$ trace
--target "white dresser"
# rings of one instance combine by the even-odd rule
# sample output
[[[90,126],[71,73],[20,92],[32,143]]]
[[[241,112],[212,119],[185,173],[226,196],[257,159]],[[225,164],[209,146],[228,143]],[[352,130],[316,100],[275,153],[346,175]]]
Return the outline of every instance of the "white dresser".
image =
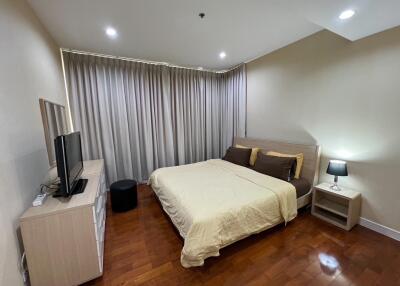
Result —
[[[20,219],[20,223],[23,241],[26,254],[31,285],[50,286],[56,285],[61,286],[77,285],[102,275],[103,269],[104,238],[106,211],[106,202],[107,198],[103,160],[84,161],[84,169],[82,177],[89,180],[83,193],[75,195],[68,199],[48,197],[42,206],[29,208]]]

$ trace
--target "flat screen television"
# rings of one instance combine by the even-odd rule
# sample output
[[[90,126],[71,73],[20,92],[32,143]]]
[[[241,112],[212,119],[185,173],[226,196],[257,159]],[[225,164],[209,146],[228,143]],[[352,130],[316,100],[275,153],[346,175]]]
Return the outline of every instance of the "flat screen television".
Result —
[[[83,192],[87,182],[87,180],[80,178],[83,170],[83,164],[81,143],[80,132],[75,132],[69,134],[57,136],[54,140],[57,168],[58,175],[60,179],[60,189],[53,195],[56,196],[69,197],[75,194]]]

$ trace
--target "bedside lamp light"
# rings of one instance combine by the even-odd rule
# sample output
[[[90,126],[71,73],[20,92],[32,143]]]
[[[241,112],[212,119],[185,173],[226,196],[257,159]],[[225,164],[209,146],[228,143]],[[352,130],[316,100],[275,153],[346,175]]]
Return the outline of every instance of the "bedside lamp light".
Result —
[[[334,178],[334,184],[331,186],[330,187],[332,190],[339,191],[341,190],[339,186],[337,184],[338,180],[338,176],[348,176],[347,165],[348,164],[344,161],[336,160],[330,160],[328,165],[327,172],[328,174],[336,176]]]

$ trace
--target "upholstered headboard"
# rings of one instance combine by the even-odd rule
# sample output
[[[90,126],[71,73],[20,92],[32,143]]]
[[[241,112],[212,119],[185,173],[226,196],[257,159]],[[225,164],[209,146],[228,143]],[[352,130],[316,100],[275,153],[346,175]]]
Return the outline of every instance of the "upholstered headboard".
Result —
[[[312,185],[316,185],[318,182],[319,173],[320,153],[320,146],[316,145],[311,145],[291,143],[282,142],[265,139],[244,138],[240,137],[236,137],[234,140],[234,144],[238,144],[253,148],[256,147],[261,148],[262,151],[274,151],[282,153],[291,154],[304,153],[304,160],[301,175],[301,177],[307,179]]]

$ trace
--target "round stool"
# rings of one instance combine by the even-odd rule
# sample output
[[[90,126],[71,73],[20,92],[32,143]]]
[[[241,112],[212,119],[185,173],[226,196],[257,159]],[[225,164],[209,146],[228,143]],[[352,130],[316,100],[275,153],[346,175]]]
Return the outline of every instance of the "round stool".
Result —
[[[137,182],[134,180],[123,180],[112,183],[110,187],[111,198],[112,210],[115,212],[124,212],[132,209],[137,206]]]

